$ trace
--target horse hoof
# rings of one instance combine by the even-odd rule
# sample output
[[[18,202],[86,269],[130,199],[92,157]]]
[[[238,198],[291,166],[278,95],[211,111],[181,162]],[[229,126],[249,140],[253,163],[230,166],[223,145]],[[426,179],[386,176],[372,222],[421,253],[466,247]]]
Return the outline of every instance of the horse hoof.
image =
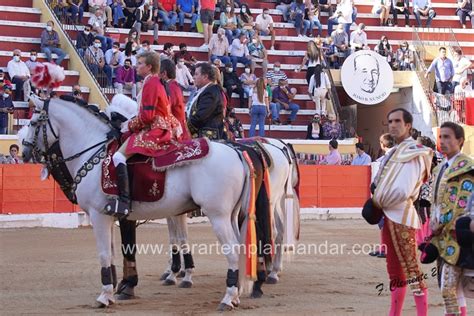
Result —
[[[266,282],[266,284],[277,284],[278,282],[279,281],[275,278],[271,277],[267,277]]]
[[[170,274],[166,272],[162,274],[160,278],[160,281],[163,281],[167,279],[169,275]]]
[[[183,281],[179,284],[179,288],[191,288],[193,284],[192,282],[188,281]]]
[[[98,309],[103,309],[109,307],[101,302],[97,301],[93,304],[93,306],[91,307]]]
[[[121,293],[116,295],[116,299],[120,301],[131,300],[132,300],[136,298],[134,295],[130,295],[125,293]]]
[[[256,299],[261,298],[263,296],[263,292],[260,290],[253,290],[250,296],[251,298]]]
[[[163,281],[162,284],[162,285],[167,286],[176,285],[176,281],[167,279]]]
[[[217,309],[217,311],[222,312],[229,311],[231,311],[235,308],[232,306],[228,305],[224,303],[220,303]]]
[[[119,286],[115,296],[117,300],[122,300],[120,301],[135,299],[134,291],[134,287],[133,287],[126,285],[121,285],[123,286]]]
[[[182,278],[185,277],[186,272],[183,270],[181,270],[177,275],[176,277],[178,278]]]

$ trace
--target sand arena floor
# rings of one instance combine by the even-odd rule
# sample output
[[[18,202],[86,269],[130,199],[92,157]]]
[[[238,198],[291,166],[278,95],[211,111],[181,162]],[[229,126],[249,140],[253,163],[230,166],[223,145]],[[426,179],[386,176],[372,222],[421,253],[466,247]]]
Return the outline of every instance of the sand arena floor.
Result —
[[[99,267],[92,228],[60,229],[35,228],[31,229],[5,229],[0,231],[0,281],[0,315],[36,314],[49,315],[80,314],[152,315],[171,314],[198,315],[215,313],[216,308],[224,293],[227,265],[224,255],[194,253],[195,264],[194,285],[191,289],[182,289],[175,286],[162,286],[159,278],[166,266],[167,258],[165,254],[142,254],[137,257],[139,284],[135,292],[140,298],[128,302],[116,304],[106,309],[96,309],[92,307],[101,287]],[[379,239],[378,227],[371,227],[361,220],[331,220],[327,221],[303,221],[301,245],[314,245],[311,254],[296,254],[291,262],[286,262],[278,285],[264,285],[264,297],[256,300],[244,295],[241,299],[241,306],[230,314],[338,315],[387,315],[390,302],[390,295],[384,260],[355,252],[368,250],[359,245],[377,243]],[[167,228],[163,225],[147,224],[138,229],[138,243],[167,244],[168,240]],[[424,266],[429,287],[429,305],[430,315],[442,315],[443,310],[441,296],[436,284],[436,277],[432,277],[432,266]],[[189,227],[190,244],[213,244],[216,240],[208,224],[194,224]],[[415,315],[415,305],[411,294],[407,293],[403,315]],[[332,255],[322,253],[327,240],[328,250],[338,248],[342,253]],[[121,277],[122,258],[119,252],[116,257],[119,275]],[[114,239],[119,242],[118,228]],[[316,252],[314,247],[320,247]]]

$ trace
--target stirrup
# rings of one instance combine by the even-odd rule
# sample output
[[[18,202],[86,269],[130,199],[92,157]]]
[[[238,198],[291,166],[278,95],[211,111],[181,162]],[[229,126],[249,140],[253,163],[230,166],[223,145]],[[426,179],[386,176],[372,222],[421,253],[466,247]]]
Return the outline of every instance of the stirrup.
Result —
[[[104,208],[104,214],[109,215],[117,217],[118,219],[122,219],[128,216],[130,212],[130,203],[129,203],[122,201],[118,198],[116,199],[112,199]]]

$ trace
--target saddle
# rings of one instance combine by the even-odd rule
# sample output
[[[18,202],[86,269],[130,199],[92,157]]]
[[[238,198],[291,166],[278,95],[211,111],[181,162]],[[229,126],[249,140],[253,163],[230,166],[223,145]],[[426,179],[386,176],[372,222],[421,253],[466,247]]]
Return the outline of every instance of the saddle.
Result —
[[[272,169],[273,163],[271,156],[262,144],[269,143],[266,139],[259,137],[254,137],[250,138],[245,138],[235,141],[239,144],[251,147],[254,150],[260,155],[263,160],[265,160],[266,166],[268,169]]]
[[[133,201],[146,202],[154,202],[158,201],[163,197],[165,188],[166,172],[167,169],[198,162],[209,154],[209,141],[205,138],[200,138],[191,140],[175,143],[174,149],[156,157],[151,157],[140,155],[133,155],[127,162],[131,190],[130,194]],[[120,145],[116,139],[108,144],[106,156],[102,164],[102,169],[101,186],[104,193],[113,196],[118,196],[116,169],[112,161],[113,154],[117,151]]]

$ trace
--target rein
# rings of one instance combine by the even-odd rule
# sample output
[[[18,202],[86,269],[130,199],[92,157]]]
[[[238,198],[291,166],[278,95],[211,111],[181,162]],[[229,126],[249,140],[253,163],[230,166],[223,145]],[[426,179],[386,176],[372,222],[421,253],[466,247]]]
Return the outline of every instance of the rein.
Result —
[[[37,162],[41,162],[45,165],[48,171],[58,183],[66,196],[72,203],[77,204],[77,198],[75,193],[78,185],[82,180],[100,161],[106,157],[106,145],[113,137],[108,134],[106,139],[83,150],[67,158],[64,158],[59,144],[59,136],[54,130],[49,117],[49,108],[50,98],[44,101],[43,110],[35,110],[34,114],[41,114],[36,122],[30,122],[30,126],[35,127],[33,143],[23,140],[22,144],[32,149],[33,156]],[[79,169],[73,179],[65,163],[75,160],[84,154],[98,147],[100,147]],[[113,127],[110,122],[106,117],[102,116],[100,112],[94,110],[86,104],[72,101],[75,104],[87,110],[109,126],[112,130]],[[51,146],[48,145],[47,129],[48,125],[55,139]],[[43,152],[38,146],[39,133],[42,132],[44,146],[45,148]],[[67,102],[72,100],[64,98]]]

